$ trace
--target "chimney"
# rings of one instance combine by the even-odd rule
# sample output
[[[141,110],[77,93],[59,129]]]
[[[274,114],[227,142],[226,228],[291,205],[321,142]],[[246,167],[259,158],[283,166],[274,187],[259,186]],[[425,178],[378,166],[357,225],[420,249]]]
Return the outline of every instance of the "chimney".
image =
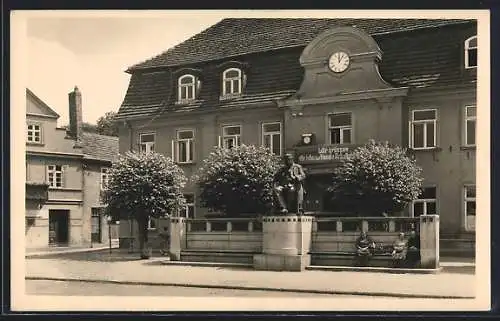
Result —
[[[68,94],[69,98],[69,130],[68,132],[71,137],[77,140],[81,140],[82,124],[82,98],[81,93],[76,85],[74,90]]]

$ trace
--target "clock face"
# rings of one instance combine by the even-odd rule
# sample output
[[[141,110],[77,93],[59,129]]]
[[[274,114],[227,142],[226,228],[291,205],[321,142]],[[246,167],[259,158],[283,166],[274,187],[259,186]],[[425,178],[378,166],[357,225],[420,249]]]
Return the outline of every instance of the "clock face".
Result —
[[[303,139],[303,141],[305,144],[309,144],[311,141],[311,140],[310,136],[305,136]]]
[[[330,56],[328,64],[329,64],[329,68],[334,72],[339,73],[345,71],[348,67],[350,63],[350,59],[347,53],[343,52],[338,52],[334,53]]]

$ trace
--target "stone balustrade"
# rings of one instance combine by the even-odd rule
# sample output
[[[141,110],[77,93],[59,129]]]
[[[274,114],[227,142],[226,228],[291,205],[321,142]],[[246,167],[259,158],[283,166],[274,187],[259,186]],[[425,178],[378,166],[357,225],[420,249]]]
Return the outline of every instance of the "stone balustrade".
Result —
[[[197,219],[171,218],[171,226],[170,251],[174,259],[181,260],[181,251],[207,251],[211,253],[258,253],[270,255],[280,249],[281,240],[288,244],[283,244],[283,248],[295,253],[296,248],[288,243],[296,239],[300,241],[300,255],[305,255],[309,252],[314,253],[353,253],[355,249],[355,241],[363,230],[379,245],[391,246],[400,232],[407,234],[414,229],[421,239],[422,267],[436,269],[439,265],[439,215],[429,215],[417,218],[403,217],[315,217],[307,216],[308,222],[304,223],[298,220],[303,220],[300,216],[296,216],[296,222],[289,216],[276,216],[260,218],[209,218]],[[300,225],[300,238],[291,235],[291,231]]]

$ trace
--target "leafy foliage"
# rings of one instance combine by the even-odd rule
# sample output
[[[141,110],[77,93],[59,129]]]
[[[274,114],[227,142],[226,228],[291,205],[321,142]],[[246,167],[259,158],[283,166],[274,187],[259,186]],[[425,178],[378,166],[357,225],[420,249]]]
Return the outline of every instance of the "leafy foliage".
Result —
[[[247,146],[243,145],[236,148],[229,149],[217,148],[205,159],[203,165],[193,177],[201,190],[200,197],[203,206],[215,211],[219,211],[231,216],[246,214],[265,214],[272,210],[273,199],[272,184],[273,177],[280,165],[279,158],[273,154],[265,147]]]
[[[106,112],[104,116],[100,117],[97,121],[96,129],[98,133],[102,135],[113,136],[117,136],[119,135],[118,130],[118,124],[116,120],[116,113],[112,111],[110,112]]]
[[[119,218],[126,219],[135,219],[139,227],[139,244],[144,253],[140,256],[147,259],[150,255],[143,251],[148,241],[148,221],[150,217],[158,218],[173,213],[184,204],[182,189],[186,183],[186,179],[182,170],[169,158],[157,153],[145,153],[129,152],[124,155],[120,155],[119,160],[109,169],[109,178],[106,188],[101,195],[102,201],[107,204],[107,213],[115,219]]]
[[[159,218],[173,212],[177,206],[181,206],[183,199],[182,189],[187,181],[181,168],[169,158],[157,153],[146,153],[128,152],[124,155],[121,155],[117,161],[109,170],[109,179],[105,190],[102,194],[102,198],[103,202],[108,204],[108,209],[114,213],[119,212],[121,218],[134,218],[138,220],[151,217]]]
[[[93,124],[85,122],[83,122],[82,125],[82,130],[85,132],[93,133],[97,133],[97,126]]]
[[[355,213],[365,216],[377,216],[383,213],[392,214],[402,211],[408,203],[417,198],[421,192],[421,185],[423,180],[421,176],[422,169],[416,164],[415,160],[406,155],[406,150],[396,146],[391,146],[386,142],[382,143],[371,140],[369,143],[356,149],[348,155],[341,165],[334,170],[333,181],[330,190],[333,202],[338,210]]]

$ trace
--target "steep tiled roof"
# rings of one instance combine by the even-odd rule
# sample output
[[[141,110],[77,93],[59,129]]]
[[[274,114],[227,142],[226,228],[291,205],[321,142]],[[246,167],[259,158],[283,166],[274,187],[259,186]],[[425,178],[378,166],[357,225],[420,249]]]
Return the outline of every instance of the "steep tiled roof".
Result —
[[[163,53],[150,59],[130,67],[128,71],[133,71],[139,69],[174,66],[217,60],[229,57],[295,46],[305,46],[323,31],[338,26],[356,26],[373,36],[390,33],[401,32],[424,28],[434,28],[451,24],[464,23],[466,20],[438,19],[329,19],[277,18],[231,18],[225,19]]]
[[[303,79],[303,69],[298,60],[307,42],[330,26],[331,20],[321,20],[301,19],[302,27],[308,30],[296,33],[302,35],[301,45],[286,32],[281,32],[278,37],[273,28],[269,33],[269,41],[280,41],[279,37],[286,39],[295,45],[271,51],[252,53],[216,61],[205,61],[187,66],[200,70],[201,80],[201,90],[197,101],[190,106],[179,106],[175,104],[177,96],[176,77],[172,72],[177,71],[181,67],[133,70],[127,92],[118,113],[118,118],[151,117],[161,111],[176,111],[207,110],[214,108],[235,107],[251,103],[253,107],[265,106],[298,90]],[[374,38],[382,51],[382,60],[379,65],[380,74],[384,80],[396,87],[408,86],[415,90],[422,90],[453,86],[472,86],[476,79],[475,70],[463,70],[463,41],[476,32],[474,23],[465,21],[431,20],[400,20],[406,28],[401,27],[397,30],[410,30],[410,25],[419,30],[395,33],[396,20],[356,20],[356,26],[361,27],[363,22],[372,32],[377,32]],[[248,67],[246,71],[246,83],[242,97],[228,101],[221,101],[219,97],[222,89],[221,74],[218,64],[228,60],[243,61]],[[238,28],[232,26],[232,43],[220,43],[217,50],[232,53],[236,52],[232,46],[238,46],[234,39],[246,38],[246,28],[251,28],[249,21],[254,22],[258,21],[268,27],[273,23],[279,24],[281,20],[245,19],[229,19],[230,22],[243,24]],[[202,33],[185,42],[202,43]],[[197,59],[204,55],[203,51],[197,51]],[[260,32],[264,32],[263,27],[253,27]],[[236,32],[242,33],[243,37],[235,37]],[[383,27],[382,22],[389,23],[390,27]],[[174,48],[171,52],[177,52],[175,48],[181,48],[182,44]],[[261,40],[263,47],[267,41]],[[441,24],[449,25],[437,28]],[[153,60],[145,64],[152,65]],[[312,28],[315,22],[318,27]],[[228,22],[220,22],[227,26]],[[213,29],[207,35],[214,33]],[[349,19],[350,24],[355,20]]]
[[[85,158],[101,160],[106,161],[114,161],[118,157],[119,149],[118,137],[108,136],[97,134],[85,132],[82,135],[82,144],[84,156]]]

